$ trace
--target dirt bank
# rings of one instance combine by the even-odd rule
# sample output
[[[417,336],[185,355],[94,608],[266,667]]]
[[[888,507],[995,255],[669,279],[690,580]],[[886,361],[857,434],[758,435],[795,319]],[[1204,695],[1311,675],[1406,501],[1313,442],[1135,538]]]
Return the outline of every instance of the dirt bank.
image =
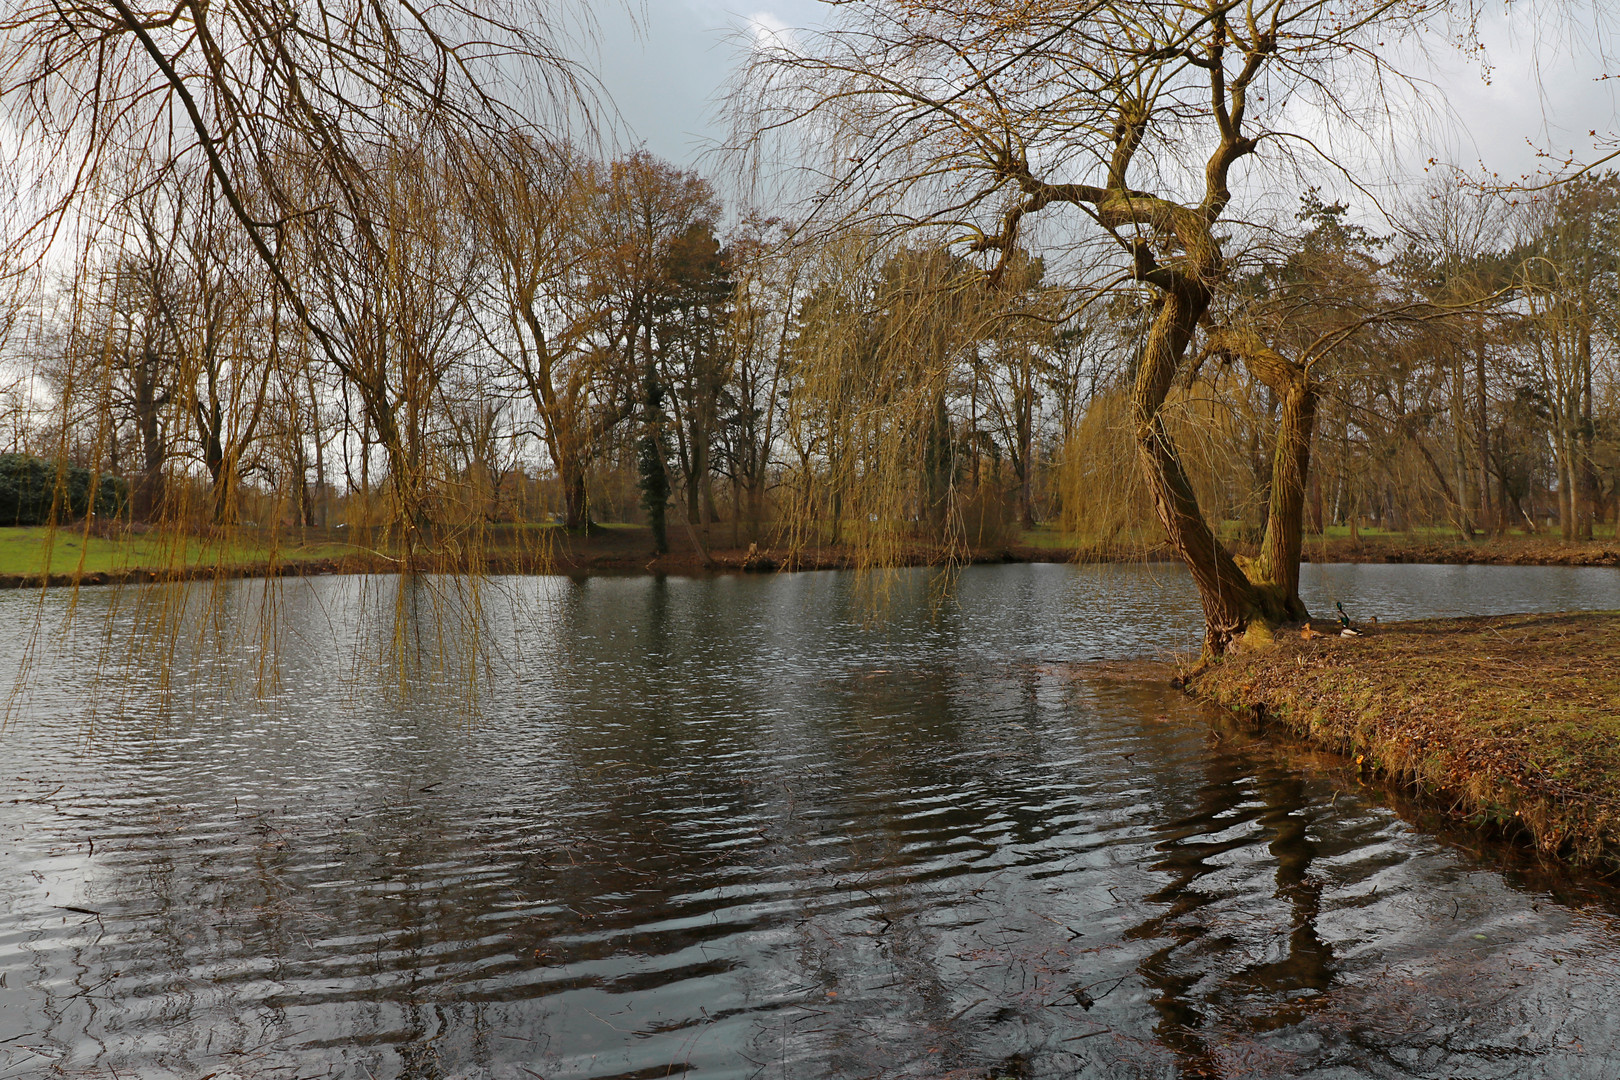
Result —
[[[1316,562],[1606,566],[1620,566],[1620,541],[1606,540],[1565,542],[1555,538],[1516,535],[1506,537],[1472,540],[1387,536],[1352,541],[1344,538],[1328,540],[1307,538],[1304,547],[1304,558]]]
[[[1187,680],[1188,692],[1253,719],[1257,723],[1350,756],[1364,769],[1422,792],[1458,817],[1523,833],[1540,852],[1611,872],[1620,870],[1620,613],[1575,613],[1423,621],[1372,628],[1360,638],[1287,636],[1273,649],[1229,657]]]

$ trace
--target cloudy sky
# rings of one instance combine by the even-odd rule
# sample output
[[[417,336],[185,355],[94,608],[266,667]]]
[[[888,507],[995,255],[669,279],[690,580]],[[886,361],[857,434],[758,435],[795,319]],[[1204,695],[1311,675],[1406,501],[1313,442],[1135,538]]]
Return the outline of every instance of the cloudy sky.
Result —
[[[1561,2],[1505,4],[1491,2],[1481,25],[1490,71],[1439,42],[1430,52],[1432,86],[1420,92],[1417,112],[1430,120],[1395,138],[1393,168],[1411,175],[1433,156],[1476,173],[1481,166],[1510,180],[1538,169],[1537,149],[1549,148],[1590,162],[1620,127],[1614,91],[1620,80],[1605,80],[1601,53],[1620,51],[1596,16],[1580,13],[1573,19],[1554,20],[1549,12],[1574,10]],[[601,29],[595,68],[622,117],[621,147],[641,146],[678,164],[703,167],[702,151],[724,134],[718,94],[739,62],[753,27],[812,27],[821,23],[828,8],[813,0],[631,0],[632,12],[602,4],[596,13]]]
[[[745,53],[751,32],[758,27],[784,28],[818,25],[826,8],[815,0],[770,0],[742,7],[719,0],[633,0],[625,8],[602,5],[595,13],[601,30],[596,70],[628,129],[620,139],[626,146],[644,145],[651,153],[684,165],[697,165],[703,149],[723,137],[725,127],[718,98]]]

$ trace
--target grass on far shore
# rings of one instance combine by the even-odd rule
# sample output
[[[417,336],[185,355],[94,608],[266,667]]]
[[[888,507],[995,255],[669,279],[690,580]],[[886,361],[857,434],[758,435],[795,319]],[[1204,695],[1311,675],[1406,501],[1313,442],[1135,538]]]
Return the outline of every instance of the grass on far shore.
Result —
[[[79,525],[65,525],[52,530],[42,527],[0,527],[0,577],[35,577],[47,571],[52,575],[117,574],[132,571],[182,572],[248,570],[273,561],[285,565],[347,559],[386,565],[390,552],[372,550],[372,544],[387,547],[382,539],[353,536],[341,529],[314,530],[241,528],[223,539],[178,535],[162,530],[87,537]],[[1612,526],[1600,526],[1596,543],[1566,545],[1554,535],[1517,533],[1465,542],[1445,527],[1426,527],[1403,532],[1361,529],[1359,543],[1351,543],[1347,527],[1334,526],[1324,535],[1306,536],[1306,556],[1318,560],[1364,560],[1612,563]],[[1018,550],[1021,558],[1108,559],[1123,557],[1171,557],[1157,529],[1140,528],[1105,535],[1068,532],[1055,523],[1044,523],[1030,530],[1005,530],[997,542],[980,545],[989,550]],[[516,558],[525,563],[565,534],[556,523],[492,524],[480,538],[482,553],[493,558]],[[569,537],[567,546],[586,561],[612,550],[633,548],[648,531],[645,525],[600,522],[589,537]],[[733,530],[724,521],[715,526],[713,552],[729,549]],[[1229,543],[1237,538],[1237,525],[1228,521],[1220,531]],[[684,545],[685,532],[678,526],[671,526],[672,544]]]
[[[0,528],[0,575],[38,575],[47,571],[53,574],[92,573],[116,573],[137,569],[166,569],[217,566],[231,567],[262,564],[270,561],[289,562],[336,558],[356,551],[351,545],[330,542],[300,543],[294,538],[284,538],[273,545],[247,535],[220,541],[199,537],[180,537],[157,531],[106,538],[87,534],[72,525],[53,529],[41,526]]]
[[[1578,613],[1437,620],[1390,625],[1360,637],[1279,638],[1276,647],[1229,656],[1188,679],[1189,692],[1324,747],[1352,756],[1361,767],[1430,794],[1462,817],[1524,830],[1539,851],[1612,872],[1620,869],[1620,613]]]

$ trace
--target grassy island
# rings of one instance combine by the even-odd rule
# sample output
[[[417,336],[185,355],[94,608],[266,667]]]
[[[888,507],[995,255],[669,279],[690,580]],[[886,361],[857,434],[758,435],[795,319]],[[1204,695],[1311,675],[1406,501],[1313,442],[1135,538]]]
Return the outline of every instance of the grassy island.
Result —
[[[1620,870],[1620,612],[1464,618],[1387,625],[1359,637],[1280,638],[1276,648],[1234,654],[1188,678],[1187,687],[1195,696],[1248,715],[1265,725],[1353,757],[1362,768],[1423,792],[1458,816],[1524,833],[1540,852],[1606,871]]]

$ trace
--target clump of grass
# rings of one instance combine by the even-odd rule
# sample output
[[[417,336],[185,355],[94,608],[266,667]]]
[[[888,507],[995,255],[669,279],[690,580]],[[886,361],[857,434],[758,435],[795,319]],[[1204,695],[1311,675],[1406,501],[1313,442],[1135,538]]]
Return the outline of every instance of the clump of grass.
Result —
[[[1456,816],[1523,831],[1539,852],[1610,871],[1620,870],[1620,613],[1579,613],[1438,620],[1398,624],[1360,638],[1280,639],[1275,648],[1232,656],[1190,676],[1186,685],[1198,697],[1249,715],[1317,744],[1353,757],[1361,767],[1436,797]]]

